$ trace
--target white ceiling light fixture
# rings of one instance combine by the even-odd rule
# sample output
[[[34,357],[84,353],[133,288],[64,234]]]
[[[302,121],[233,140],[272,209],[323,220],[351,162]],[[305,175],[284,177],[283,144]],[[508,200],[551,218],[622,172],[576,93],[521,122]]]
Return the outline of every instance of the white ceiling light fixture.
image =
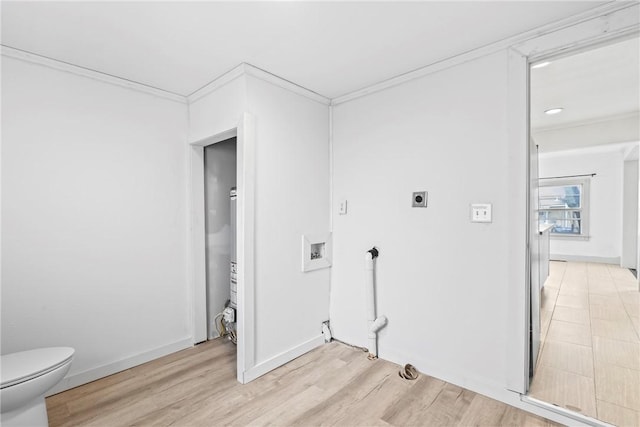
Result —
[[[550,109],[543,111],[548,115],[553,115],[561,113],[563,110],[563,108],[562,107],[559,107]]]
[[[531,69],[537,69],[545,67],[551,64],[551,62],[547,61],[545,62],[539,63],[532,66],[531,65]]]

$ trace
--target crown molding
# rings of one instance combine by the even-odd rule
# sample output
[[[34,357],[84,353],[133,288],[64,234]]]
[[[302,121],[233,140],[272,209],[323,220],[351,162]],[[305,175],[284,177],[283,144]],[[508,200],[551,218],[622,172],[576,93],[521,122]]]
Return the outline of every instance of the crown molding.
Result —
[[[639,15],[640,4],[636,1],[612,1],[606,4],[587,11],[537,28],[533,30],[450,57],[335,98],[331,99],[267,71],[247,63],[243,63],[216,78],[201,88],[186,96],[180,95],[140,83],[18,49],[2,45],[1,55],[41,65],[146,93],[184,104],[192,103],[236,79],[242,76],[249,75],[311,99],[324,105],[337,105],[387,89],[463,63],[489,55],[512,47],[526,56],[534,57],[537,51],[542,51],[546,40],[555,39],[559,32],[571,33],[582,30],[579,24],[597,25],[608,38],[614,33],[621,36],[640,32]],[[624,11],[630,8],[635,8],[636,12]]]
[[[97,80],[150,94],[185,104],[190,104],[238,78],[245,75],[249,75],[326,105],[330,104],[330,99],[278,76],[247,63],[243,63],[223,74],[201,88],[187,96],[183,96],[147,85],[79,66],[7,46],[2,44],[1,55],[7,57],[45,66],[77,75]]]
[[[581,127],[604,123],[613,123],[630,119],[640,120],[640,111],[633,111],[627,113],[611,115],[594,119],[589,119],[565,123],[552,126],[540,127],[532,127],[531,129],[532,133],[542,133]]]
[[[571,147],[542,152],[539,153],[539,158],[542,159],[553,157],[574,156],[578,153],[587,154],[598,154],[612,152],[617,152],[622,153],[623,158],[631,152],[634,148],[638,146],[639,142],[635,141],[623,142],[607,143],[582,147]]]
[[[623,160],[626,161],[638,161],[638,160],[640,153],[640,142],[636,142],[631,144],[624,149]]]
[[[122,87],[153,95],[162,98],[184,104],[187,104],[187,98],[181,95],[170,92],[137,82],[129,80],[97,71],[57,60],[8,46],[2,44],[1,49],[1,55],[7,57],[51,68],[100,81]]]
[[[529,58],[529,62],[533,62],[574,53],[583,50],[589,49],[601,43],[605,43],[614,38],[630,37],[640,32],[640,3],[636,1],[625,1],[621,2],[617,1],[596,9],[599,13],[591,14],[585,18],[572,23],[551,29],[514,45],[513,48]]]
[[[493,43],[438,61],[434,63],[332,99],[331,105],[337,105],[381,91],[437,72],[458,65],[510,48],[514,48],[525,56],[529,56],[540,50],[538,44],[526,43],[533,41],[538,42],[556,39],[558,31],[565,30],[569,32],[583,31],[579,24],[597,25],[608,38],[613,34],[631,34],[640,30],[638,22],[638,13],[639,3],[635,1],[612,1],[606,4],[581,13]],[[636,8],[636,11],[629,11],[628,8]]]
[[[221,75],[217,77],[213,80],[190,94],[186,98],[188,103],[190,104],[202,98],[212,92],[226,85],[245,74],[246,64],[242,63]]]
[[[325,105],[330,105],[331,101],[330,99],[311,90],[269,72],[247,63],[244,63],[245,74],[252,76],[282,88],[298,94]]]
[[[241,64],[218,77],[206,85],[187,96],[188,103],[194,102],[212,92],[228,84],[237,78],[243,76],[251,76],[298,94],[325,105],[330,105],[330,99],[290,81],[248,63],[241,63]]]

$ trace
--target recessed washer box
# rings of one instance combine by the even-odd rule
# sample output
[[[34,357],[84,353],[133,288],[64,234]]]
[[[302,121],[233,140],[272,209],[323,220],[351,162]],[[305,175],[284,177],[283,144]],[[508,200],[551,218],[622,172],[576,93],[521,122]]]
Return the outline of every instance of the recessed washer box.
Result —
[[[302,236],[302,271],[304,272],[331,267],[332,251],[331,233],[323,233],[321,234],[308,234]]]

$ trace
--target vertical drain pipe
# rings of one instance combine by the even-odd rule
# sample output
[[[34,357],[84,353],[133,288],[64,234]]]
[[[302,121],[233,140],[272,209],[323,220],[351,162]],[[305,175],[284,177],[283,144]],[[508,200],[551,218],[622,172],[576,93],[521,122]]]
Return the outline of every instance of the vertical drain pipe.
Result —
[[[387,319],[384,315],[377,317],[376,316],[375,304],[374,261],[379,255],[379,251],[375,247],[367,251],[365,258],[365,281],[366,303],[366,310],[368,331],[369,351],[369,358],[374,359],[378,357],[377,342],[377,332],[386,325]]]

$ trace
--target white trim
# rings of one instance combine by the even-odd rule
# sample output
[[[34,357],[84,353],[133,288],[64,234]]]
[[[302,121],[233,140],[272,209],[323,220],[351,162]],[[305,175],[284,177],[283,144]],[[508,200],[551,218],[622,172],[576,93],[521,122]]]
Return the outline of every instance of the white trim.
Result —
[[[599,8],[586,16],[579,19],[572,18],[573,24],[556,27],[556,31],[536,30],[539,36],[508,50],[508,99],[507,103],[508,121],[508,136],[509,176],[508,193],[511,201],[509,229],[510,243],[508,281],[509,285],[507,331],[507,387],[511,390],[524,394],[528,388],[529,375],[528,318],[529,292],[527,243],[528,200],[529,158],[528,65],[545,57],[550,49],[555,54],[562,51],[566,52],[595,43],[603,43],[638,31],[638,23],[629,26],[629,22],[637,22],[637,3],[617,3],[604,8]],[[535,48],[544,44],[546,51]],[[544,39],[544,43],[538,43],[538,38]]]
[[[521,396],[522,402],[544,409],[544,410],[559,414],[570,419],[584,424],[585,425],[597,427],[615,427],[614,425],[610,424],[564,408],[559,406],[555,405],[527,396]]]
[[[246,76],[247,75],[252,76],[275,85],[279,87],[303,96],[320,103],[324,105],[330,105],[331,101],[330,99],[311,90],[264,70],[247,63],[243,63]]]
[[[333,105],[330,104],[328,108],[329,110],[329,130],[328,134],[329,156],[329,204],[330,207],[329,212],[329,231],[333,234],[333,220],[334,198],[334,161],[333,118]]]
[[[555,40],[557,32],[581,24],[586,21],[598,24],[602,27],[607,27],[610,31],[615,32],[617,36],[629,31],[628,26],[630,20],[629,15],[634,15],[633,12],[624,11],[619,14],[614,13],[632,7],[638,7],[637,3],[625,2],[611,2],[604,5],[576,15],[542,26],[530,31],[438,61],[434,63],[349,93],[332,99],[331,104],[336,105],[343,103],[387,89],[466,62],[507,49],[517,44],[522,53],[527,53],[528,46],[526,42],[548,36],[550,41]],[[620,14],[624,19],[620,20]],[[603,15],[607,19],[602,19]]]
[[[100,81],[122,87],[153,95],[162,98],[183,104],[187,104],[187,98],[181,95],[140,83],[79,66],[39,55],[4,45],[1,46],[1,55],[11,58],[51,68]]]
[[[508,232],[509,237],[508,266],[507,318],[505,324],[507,328],[506,371],[507,389],[522,393],[526,392],[528,384],[528,334],[523,335],[523,331],[528,328],[528,313],[523,302],[528,302],[528,290],[529,282],[527,278],[528,266],[527,241],[528,229],[527,225],[528,211],[528,171],[529,155],[528,144],[522,143],[528,141],[528,66],[526,57],[514,50],[508,50],[507,136],[508,140],[507,154],[509,167],[508,172],[509,177],[507,186],[509,199]],[[522,171],[527,171],[526,176]]]
[[[640,21],[640,5],[636,2],[615,2],[612,10],[603,10],[588,19],[583,19],[563,28],[558,28],[551,32],[546,32],[534,38],[528,39],[512,46],[528,57],[530,63],[553,57],[563,56],[567,54],[573,54],[601,43],[605,43],[613,39],[618,39],[638,33]]]
[[[240,65],[218,77],[208,84],[187,96],[188,103],[192,103],[241,76],[251,76],[272,84],[320,103],[324,105],[330,105],[331,101],[330,99],[317,93],[269,72],[247,63],[241,63]]]
[[[620,257],[608,257],[590,256],[572,255],[554,254],[550,254],[550,261],[564,261],[583,262],[596,263],[611,264],[620,265]]]
[[[422,375],[428,375],[446,382],[504,402],[520,394],[505,389],[504,384],[500,383],[499,379],[490,378],[486,376],[479,376],[476,372],[463,370],[458,368],[444,367],[442,363],[437,361],[433,361],[414,354],[410,355],[403,351],[397,351],[393,348],[387,348],[379,352],[380,358],[394,363],[403,366],[407,363],[414,365]]]
[[[544,127],[531,128],[534,133],[541,133],[582,127],[589,126],[596,124],[614,122],[627,119],[636,119],[640,117],[640,112],[636,111],[635,112],[619,114],[588,120],[583,120],[563,124]]]
[[[269,372],[314,349],[324,344],[325,344],[324,335],[321,334],[289,350],[279,354],[259,364],[245,372],[244,377],[244,383],[247,383]]]
[[[633,143],[628,143],[628,145],[624,147],[623,148],[623,160],[626,161],[636,161],[639,159],[640,149],[640,143],[638,142],[631,142]]]
[[[254,231],[255,187],[255,119],[248,113],[244,113],[240,119],[237,128],[229,129],[215,135],[191,142],[188,146],[191,167],[190,178],[190,247],[191,273],[190,278],[193,342],[197,343],[206,340],[206,263],[204,201],[204,147],[233,137],[237,137],[237,233],[238,280],[237,284],[238,296],[238,309],[237,326],[238,330],[237,353],[237,379],[242,383],[246,370],[254,365],[254,331],[255,305],[254,297],[255,291],[254,265],[255,237]]]
[[[413,357],[401,352],[397,353],[391,349],[384,352],[383,358],[401,366],[410,363],[418,368],[422,375],[427,375],[466,389],[548,419],[566,425],[576,426],[575,418],[567,416],[565,412],[559,411],[551,411],[546,407],[535,405],[525,401],[520,393],[505,389],[504,385],[492,378],[481,377],[472,372],[464,371],[457,369],[442,369],[442,364],[426,359]]]
[[[238,303],[238,318],[237,322],[238,338],[237,361],[237,380],[245,384],[246,372],[255,365],[255,180],[255,148],[256,144],[255,119],[250,113],[243,113],[238,127],[237,150],[238,165],[237,172],[237,244],[238,276],[237,281]]]
[[[188,144],[194,147],[205,147],[216,143],[221,142],[234,137],[237,137],[238,133],[237,127],[232,129],[229,129],[214,135],[198,140],[197,140]]]
[[[237,78],[243,76],[245,73],[245,63],[240,64],[229,71],[216,78],[209,83],[193,92],[186,97],[187,102],[190,104],[196,101],[210,93],[228,84]]]
[[[543,59],[535,55],[535,51],[542,51],[551,44],[557,45],[557,38],[561,31],[563,37],[575,37],[576,32],[586,31],[595,26],[602,29],[605,34],[598,38],[603,40],[637,32],[638,13],[629,12],[624,9],[640,6],[636,3],[612,1],[606,4],[576,15],[539,27],[533,30],[438,61],[434,63],[335,98],[331,99],[248,63],[242,63],[220,76],[201,88],[186,96],[181,95],[105,73],[2,45],[2,55],[42,65],[147,93],[185,104],[194,102],[211,92],[225,85],[243,75],[250,75],[268,82],[326,105],[337,105],[428,75],[447,68],[515,46],[519,50],[532,58]],[[555,55],[568,48],[563,47],[550,51],[546,51],[544,56]],[[596,40],[589,40],[589,44],[593,44]],[[579,48],[576,43],[571,49]]]
[[[190,286],[192,334],[193,345],[207,340],[206,300],[206,247],[204,181],[204,149],[203,140],[189,145],[190,173],[189,187],[190,203],[189,227],[190,231]],[[223,141],[219,140],[210,143]]]
[[[593,154],[597,153],[618,152],[624,153],[628,152],[638,145],[638,142],[634,141],[623,142],[604,144],[584,147],[570,148],[554,151],[549,151],[539,154],[539,158],[542,159],[550,157],[565,156],[572,156],[579,152],[580,153],[587,153]],[[545,177],[540,177],[543,179],[548,179]]]
[[[107,364],[78,373],[67,376],[53,388],[46,393],[47,397],[64,391],[108,376],[162,357],[193,346],[190,337],[176,342],[166,345],[132,356]]]
[[[527,223],[529,219],[528,202],[512,192],[514,185],[511,181],[516,181],[521,189],[521,194],[528,194],[528,186],[521,186],[522,181],[527,183],[530,178],[529,164],[529,130],[528,97],[529,85],[528,80],[529,64],[560,52],[567,53],[637,33],[640,29],[638,22],[638,3],[614,3],[612,10],[600,9],[588,19],[577,22],[570,28],[559,29],[551,35],[549,31],[541,32],[539,37],[525,44],[509,49],[507,118],[508,122],[509,160],[509,197],[513,197],[510,217],[516,217],[509,225],[509,234],[513,236],[510,244],[517,244],[509,249],[518,251],[518,256],[514,258],[510,251],[509,282],[507,332],[507,384],[510,389],[524,394],[528,386],[529,357],[528,352],[529,318],[528,297],[530,283],[525,274],[519,274],[523,268],[527,271],[529,262],[528,256],[522,259],[519,255],[526,240],[519,236],[528,231]],[[537,414],[542,407],[523,401],[517,406]],[[513,228],[514,223],[522,223],[521,227]],[[553,415],[557,418],[553,411],[545,410]],[[575,417],[570,423],[575,424]],[[516,262],[518,266],[510,266]]]

